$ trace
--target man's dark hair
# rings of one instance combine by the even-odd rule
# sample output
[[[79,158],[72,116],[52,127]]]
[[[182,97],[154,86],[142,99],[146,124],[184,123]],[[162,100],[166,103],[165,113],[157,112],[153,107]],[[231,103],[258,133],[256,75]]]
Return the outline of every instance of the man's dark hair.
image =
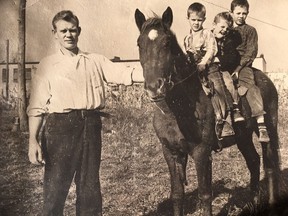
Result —
[[[68,22],[75,22],[77,27],[79,27],[79,21],[77,16],[73,14],[73,12],[69,10],[64,10],[59,12],[54,16],[54,17],[52,21],[52,25],[54,30],[56,29],[56,23],[60,20],[64,20]]]

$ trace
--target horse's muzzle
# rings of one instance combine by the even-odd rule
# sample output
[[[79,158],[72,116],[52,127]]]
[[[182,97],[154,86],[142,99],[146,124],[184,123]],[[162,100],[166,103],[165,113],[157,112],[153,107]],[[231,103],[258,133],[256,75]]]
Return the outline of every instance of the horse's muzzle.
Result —
[[[164,78],[159,78],[156,83],[157,88],[156,89],[154,84],[152,87],[153,88],[148,88],[152,86],[146,83],[145,82],[145,87],[147,92],[149,96],[150,101],[155,102],[160,101],[165,99],[167,92],[171,90],[173,88],[174,84],[174,82],[170,80],[168,81]]]

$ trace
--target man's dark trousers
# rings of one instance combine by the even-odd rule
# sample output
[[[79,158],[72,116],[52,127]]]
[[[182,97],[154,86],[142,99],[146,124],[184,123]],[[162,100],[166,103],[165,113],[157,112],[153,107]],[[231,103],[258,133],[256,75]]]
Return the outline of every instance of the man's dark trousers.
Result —
[[[77,200],[76,201],[76,215],[87,216],[102,215],[102,200],[99,177],[99,172],[101,157],[101,129],[102,125],[100,115],[95,111],[76,110],[68,113],[57,113],[49,114],[47,118],[44,130],[43,147],[43,152],[45,160],[44,189],[44,203],[43,216],[54,216],[63,215],[64,204],[73,178],[75,179]]]

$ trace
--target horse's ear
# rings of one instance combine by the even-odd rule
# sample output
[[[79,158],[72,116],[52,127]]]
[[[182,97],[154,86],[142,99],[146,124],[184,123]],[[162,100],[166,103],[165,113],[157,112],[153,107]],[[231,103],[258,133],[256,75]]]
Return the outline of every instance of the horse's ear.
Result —
[[[172,10],[169,6],[164,12],[162,16],[162,20],[166,27],[169,28],[171,27],[173,20],[173,15]]]
[[[143,24],[146,20],[146,19],[143,13],[138,9],[136,9],[135,14],[135,18],[136,24],[139,30],[141,31],[142,26]]]

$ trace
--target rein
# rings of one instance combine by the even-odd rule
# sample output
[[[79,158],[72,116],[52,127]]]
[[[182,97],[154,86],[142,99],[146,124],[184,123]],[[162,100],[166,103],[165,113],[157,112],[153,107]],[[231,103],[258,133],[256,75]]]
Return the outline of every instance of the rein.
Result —
[[[195,71],[185,78],[175,83],[174,86],[175,86],[182,83],[188,79],[196,73],[196,69]]]
[[[192,71],[192,68],[190,74],[186,77],[180,80],[173,85],[175,86],[182,83],[188,79],[192,76],[197,73],[197,70],[196,69]],[[176,60],[174,60],[174,74],[177,74],[177,69],[175,65],[176,65]],[[170,75],[171,78],[172,74],[172,72]]]

